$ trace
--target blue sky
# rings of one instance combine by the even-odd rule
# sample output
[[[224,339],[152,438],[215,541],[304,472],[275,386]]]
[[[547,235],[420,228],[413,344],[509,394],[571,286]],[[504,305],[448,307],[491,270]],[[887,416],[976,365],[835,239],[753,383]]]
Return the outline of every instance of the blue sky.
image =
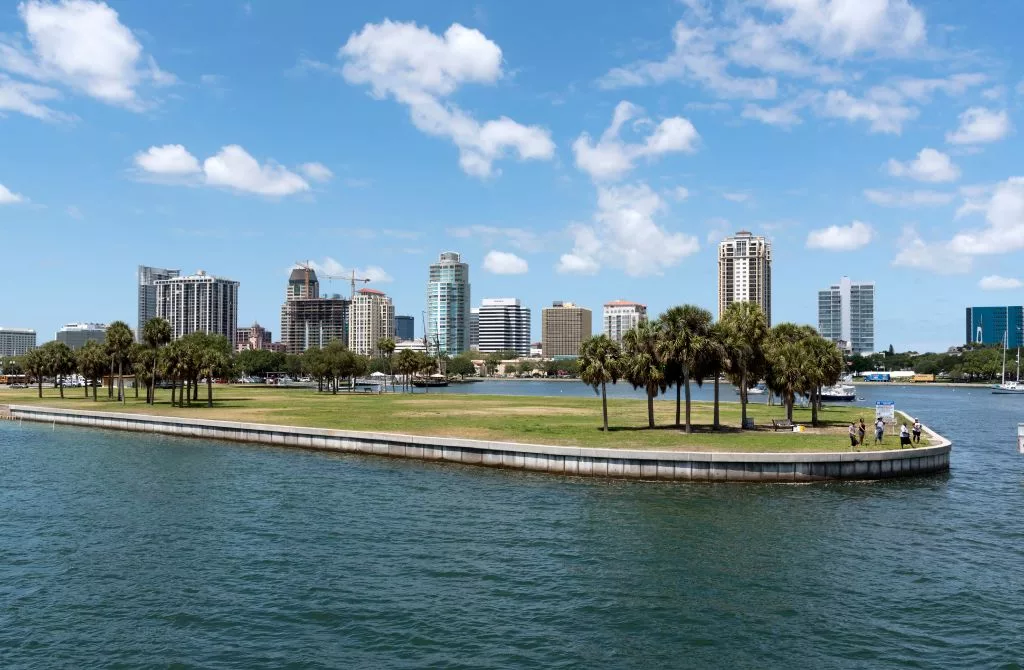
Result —
[[[459,250],[471,265],[474,303],[485,297],[517,297],[534,310],[534,339],[539,339],[539,310],[553,300],[572,300],[596,310],[615,297],[646,302],[653,314],[685,301],[716,309],[717,239],[745,228],[773,239],[773,321],[816,322],[816,291],[844,276],[877,282],[876,344],[925,350],[961,343],[965,305],[1023,302],[1024,182],[1019,131],[1024,93],[1024,56],[1016,30],[1024,21],[1024,4],[949,0],[797,0],[515,3],[31,2],[0,7],[0,244],[4,248],[0,325],[37,328],[43,342],[65,321],[135,320],[134,272],[138,263],[205,271],[241,281],[239,322],[258,320],[276,333],[287,270],[300,259],[334,272],[356,268],[421,325],[427,266],[443,250]],[[323,281],[325,291],[348,292],[346,283]]]

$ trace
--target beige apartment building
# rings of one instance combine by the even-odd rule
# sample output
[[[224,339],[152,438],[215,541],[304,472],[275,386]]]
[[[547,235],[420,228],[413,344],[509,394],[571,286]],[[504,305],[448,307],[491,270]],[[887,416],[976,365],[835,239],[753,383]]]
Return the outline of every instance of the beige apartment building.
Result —
[[[755,236],[748,231],[739,231],[733,236],[725,238],[719,245],[719,296],[718,313],[719,319],[731,303],[738,302],[754,302],[761,306],[769,326],[771,325],[771,242],[762,236]]]
[[[392,300],[382,292],[374,289],[362,288],[356,292],[349,309],[348,327],[349,333],[348,346],[351,351],[366,356],[379,356],[380,352],[377,345],[382,338],[394,338],[394,324],[395,312]]]
[[[578,306],[571,302],[555,301],[551,307],[542,310],[542,354],[545,358],[564,357],[574,357],[578,355],[580,344],[592,335],[592,310]]]

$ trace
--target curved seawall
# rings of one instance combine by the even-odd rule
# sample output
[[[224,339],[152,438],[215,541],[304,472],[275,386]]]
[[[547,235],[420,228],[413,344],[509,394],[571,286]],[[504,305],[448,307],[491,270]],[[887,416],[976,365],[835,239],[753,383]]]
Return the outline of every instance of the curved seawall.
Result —
[[[9,405],[10,418],[49,423],[164,434],[177,436],[249,442],[278,446],[449,462],[571,475],[650,480],[774,482],[801,482],[892,478],[948,471],[951,443],[926,428],[928,434],[941,441],[938,445],[913,449],[867,452],[802,453],[752,453],[633,450],[540,445],[299,427],[97,411],[75,410],[37,406]]]

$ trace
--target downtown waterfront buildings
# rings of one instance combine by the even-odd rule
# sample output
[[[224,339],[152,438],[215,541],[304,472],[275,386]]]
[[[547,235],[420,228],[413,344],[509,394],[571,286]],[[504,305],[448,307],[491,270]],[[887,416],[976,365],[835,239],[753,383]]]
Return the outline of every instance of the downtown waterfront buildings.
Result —
[[[1002,345],[1005,339],[1007,348],[1013,348],[1024,347],[1024,306],[979,306],[981,307],[966,307],[966,344]]]
[[[818,293],[818,330],[821,335],[835,343],[848,353],[865,355],[875,352],[874,323],[875,286],[873,282],[853,282],[847,277],[842,277],[839,282]]]
[[[0,327],[0,358],[14,357],[19,356],[36,347],[36,331],[31,329]]]
[[[477,313],[479,321],[479,352],[490,353],[505,351],[513,351],[524,357],[530,354],[531,316],[530,309],[522,306],[520,300],[515,298],[494,298],[483,300]]]
[[[761,306],[769,326],[771,326],[771,242],[762,236],[755,236],[747,231],[739,231],[733,236],[725,238],[719,245],[718,317],[721,318],[728,306],[735,302],[754,302]]]
[[[319,297],[320,288],[316,273],[311,267],[292,269],[287,285],[286,300],[281,308],[281,341],[287,354],[299,354],[312,347],[323,347],[333,340],[339,340],[347,345],[349,341],[349,309],[351,301],[338,295],[331,297]]]
[[[156,280],[154,284],[156,291],[156,316],[166,319],[171,326],[173,340],[195,332],[201,332],[224,335],[232,343],[236,338],[239,282],[210,275],[202,270],[193,275]]]
[[[572,358],[578,356],[580,344],[592,335],[592,311],[578,306],[571,302],[555,301],[551,307],[542,309],[542,355],[546,358]]]
[[[157,294],[156,281],[171,279],[181,276],[180,270],[153,267],[140,265],[137,270],[137,287],[138,291],[137,306],[137,317],[136,340],[141,341],[142,330],[146,322],[157,316]]]
[[[380,356],[378,342],[384,338],[393,338],[395,318],[394,307],[391,299],[379,290],[367,288],[357,290],[349,308],[348,327],[348,346],[351,351],[366,356]]]
[[[640,323],[647,320],[647,308],[644,304],[620,300],[605,303],[603,310],[603,333],[616,342],[621,342],[623,336],[626,332]]]
[[[433,353],[439,352],[453,357],[470,349],[470,307],[471,292],[468,264],[463,262],[459,253],[453,252],[442,252],[439,257],[438,261],[430,265],[428,277],[426,318],[425,329],[428,348]]]
[[[107,325],[96,323],[71,323],[65,325],[56,333],[55,338],[58,341],[63,342],[73,350],[77,350],[90,341],[95,341],[102,344],[105,340]]]

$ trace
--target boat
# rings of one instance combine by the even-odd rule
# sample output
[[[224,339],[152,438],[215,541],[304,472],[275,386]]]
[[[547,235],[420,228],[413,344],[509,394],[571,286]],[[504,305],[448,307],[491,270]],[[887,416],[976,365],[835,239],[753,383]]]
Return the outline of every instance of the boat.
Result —
[[[823,387],[820,391],[820,400],[823,402],[854,402],[857,398],[855,385],[838,383],[830,387]]]
[[[1020,375],[1020,348],[1017,349],[1017,369],[1016,380],[1012,381],[1006,381],[1006,358],[1007,340],[1008,332],[1004,331],[1003,353],[1001,383],[992,387],[992,393],[1002,395],[1015,395],[1024,394],[1024,384],[1019,383]]]
[[[747,389],[747,395],[763,395],[767,393],[767,388],[764,383],[760,383],[755,386]],[[740,393],[738,388],[734,391],[738,394]]]
[[[434,374],[427,378],[417,378],[412,381],[412,386],[420,388],[448,387],[449,383],[448,379],[443,375],[439,374]]]

